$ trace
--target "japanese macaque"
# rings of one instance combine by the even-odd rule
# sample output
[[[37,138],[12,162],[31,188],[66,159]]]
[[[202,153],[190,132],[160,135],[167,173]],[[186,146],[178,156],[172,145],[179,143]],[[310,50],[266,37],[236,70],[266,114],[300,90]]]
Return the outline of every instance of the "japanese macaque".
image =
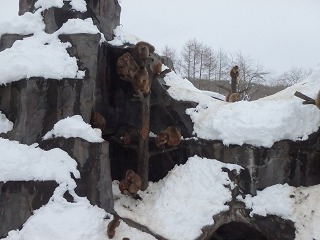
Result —
[[[131,79],[136,71],[137,71],[139,67],[135,61],[134,60],[132,56],[128,51],[118,58],[117,63],[117,71],[118,75],[124,77],[129,78]]]
[[[103,133],[106,129],[106,121],[104,117],[101,113],[97,112],[92,112],[91,114],[91,118],[90,122],[92,126],[92,127],[101,129],[101,130]]]
[[[237,65],[233,67],[230,72],[230,77],[231,75],[232,80],[236,80],[238,78],[239,74],[239,68]]]
[[[235,102],[240,100],[240,93],[228,93],[228,95],[226,97],[226,101],[229,102]]]
[[[162,64],[161,60],[156,61],[153,65],[153,72],[155,76],[159,75],[161,73],[162,69]]]
[[[320,110],[320,90],[317,95],[316,99],[313,99],[305,95],[300,92],[295,92],[295,94],[294,95],[306,101],[303,101],[303,104],[312,104],[316,105]]]
[[[138,70],[134,73],[132,80],[132,84],[135,91],[136,92],[142,92],[144,96],[147,96],[149,94],[150,90],[149,76],[146,67],[142,66],[140,66]]]
[[[123,125],[118,126],[116,130],[114,135],[112,137],[115,141],[120,143],[125,147],[133,146],[137,145],[138,141],[138,129],[137,129],[131,125],[127,124],[123,124]]]
[[[110,240],[111,239],[115,236],[115,230],[120,224],[120,220],[119,216],[114,216],[114,219],[113,220],[109,222],[107,229],[107,234]]]
[[[181,134],[177,127],[171,126],[169,126],[164,130],[158,133],[156,139],[155,138],[155,143],[158,148],[165,148],[166,146],[171,147],[175,147],[179,145],[181,140]]]
[[[140,61],[145,61],[149,56],[151,52],[152,54],[155,50],[154,46],[146,42],[142,41],[139,41],[135,46],[134,51],[136,58]]]
[[[141,189],[141,179],[139,175],[132,170],[130,169],[126,171],[125,178],[120,181],[119,184],[119,189],[121,192],[121,193],[132,197],[135,199],[141,199],[141,198],[137,192]]]

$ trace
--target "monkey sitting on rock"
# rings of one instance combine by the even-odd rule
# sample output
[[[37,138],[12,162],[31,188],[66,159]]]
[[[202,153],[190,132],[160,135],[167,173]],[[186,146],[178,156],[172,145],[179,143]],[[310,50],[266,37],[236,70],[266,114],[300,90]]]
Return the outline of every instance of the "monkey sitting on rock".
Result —
[[[237,93],[231,93],[229,92],[226,97],[226,102],[236,102],[240,100],[240,93],[236,92]]]
[[[175,147],[179,145],[181,140],[181,134],[178,128],[173,126],[169,126],[164,130],[160,131],[157,135],[156,140],[155,138],[155,143],[158,148],[162,148],[162,149],[166,147]]]
[[[150,92],[150,87],[148,71],[147,71],[146,67],[142,66],[139,67],[139,68],[134,74],[132,78],[132,84],[135,91],[136,92],[140,95],[139,93],[142,93],[144,97],[145,96],[149,96],[148,95]]]
[[[115,236],[115,230],[120,224],[120,217],[118,216],[114,216],[114,219],[110,221],[107,227],[107,234],[110,240],[111,239]]]
[[[95,111],[91,113],[91,117],[90,122],[92,126],[92,127],[101,129],[101,130],[103,134],[106,130],[106,121],[104,117],[101,113],[97,112],[95,112]]]
[[[134,74],[139,68],[139,67],[135,61],[134,60],[132,56],[129,52],[127,52],[125,53],[117,59],[117,72],[119,76],[124,77],[129,79],[133,79],[132,78]]]
[[[236,65],[231,69],[230,74],[232,80],[236,80],[238,78],[239,74],[239,67]]]
[[[135,45],[134,52],[135,58],[138,62],[139,63],[145,62],[149,56],[149,55],[155,51],[155,47],[147,42],[141,41]]]
[[[130,169],[126,171],[125,178],[123,179],[119,182],[119,189],[121,193],[132,197],[135,199],[137,199],[142,200],[142,199],[137,192],[141,189],[141,184],[142,184],[140,176],[132,170]]]

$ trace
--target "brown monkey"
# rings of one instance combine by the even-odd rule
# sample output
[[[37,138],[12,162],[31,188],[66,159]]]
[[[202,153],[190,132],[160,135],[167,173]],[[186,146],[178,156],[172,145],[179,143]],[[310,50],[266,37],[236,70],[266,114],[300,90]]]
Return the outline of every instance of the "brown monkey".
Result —
[[[315,104],[320,110],[320,90],[317,95],[317,98],[315,100]]]
[[[123,131],[122,137],[121,135],[120,137],[120,141],[125,145],[127,145],[131,144],[132,141],[131,138],[130,134],[126,131]]]
[[[181,140],[181,134],[177,127],[171,126],[169,126],[164,130],[158,133],[156,138],[155,143],[158,148],[163,148],[167,146],[170,147],[175,147],[179,145]]]
[[[181,134],[177,127],[171,126],[167,128],[168,139],[167,144],[168,146],[173,147],[174,147],[180,144],[181,138]]]
[[[114,134],[111,138],[118,142],[122,144],[126,147],[128,147],[128,145],[134,146],[137,145],[139,136],[138,137],[139,132],[138,129],[137,129],[131,125],[127,124],[122,124],[117,127]]]
[[[164,130],[160,132],[157,135],[156,140],[155,138],[155,143],[158,148],[164,148],[168,140],[168,135],[166,130]]]
[[[226,97],[226,101],[229,102],[235,102],[240,100],[240,93],[228,93],[228,95]]]
[[[136,58],[140,61],[145,61],[149,56],[151,52],[152,54],[155,50],[154,46],[146,42],[142,41],[139,41],[135,46],[134,51]]]
[[[236,80],[238,78],[239,74],[239,68],[236,64],[231,70],[230,73],[230,77],[231,75],[232,80]]]
[[[153,72],[155,76],[159,75],[161,73],[162,69],[162,64],[161,60],[156,61],[153,65]]]
[[[115,230],[120,224],[120,220],[119,216],[114,216],[114,219],[113,220],[109,222],[107,229],[107,234],[110,240],[111,239],[115,236]]]
[[[150,91],[149,76],[146,67],[142,66],[140,66],[138,70],[134,73],[132,80],[132,84],[135,91],[137,92],[141,91],[142,92],[144,96],[146,96],[148,95]]]
[[[136,199],[141,199],[141,198],[137,193],[141,188],[141,177],[132,170],[130,169],[126,171],[125,178],[119,182],[119,189],[121,192],[123,194],[131,196]]]
[[[91,118],[90,122],[93,127],[95,128],[99,128],[103,133],[106,129],[106,121],[104,117],[101,113],[97,112],[92,112],[91,114]]]
[[[137,64],[134,60],[132,56],[128,51],[118,58],[117,63],[117,72],[119,76],[126,77],[131,79],[133,75],[138,69],[139,68]]]

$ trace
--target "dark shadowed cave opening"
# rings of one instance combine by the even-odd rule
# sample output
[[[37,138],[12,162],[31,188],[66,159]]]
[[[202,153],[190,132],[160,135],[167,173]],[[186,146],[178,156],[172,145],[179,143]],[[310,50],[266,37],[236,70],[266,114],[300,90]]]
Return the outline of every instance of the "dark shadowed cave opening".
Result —
[[[235,222],[232,222],[225,224],[218,228],[214,233],[209,240],[268,240],[262,233],[255,229],[243,223]]]

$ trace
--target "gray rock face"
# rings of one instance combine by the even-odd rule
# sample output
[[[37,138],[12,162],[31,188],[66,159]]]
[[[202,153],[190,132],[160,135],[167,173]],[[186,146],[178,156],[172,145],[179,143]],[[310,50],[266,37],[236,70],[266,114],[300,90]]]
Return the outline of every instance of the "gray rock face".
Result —
[[[49,139],[44,141],[42,137],[53,128],[54,124],[65,117],[76,115],[81,115],[86,123],[90,123],[91,111],[95,108],[98,90],[97,91],[98,59],[103,48],[100,45],[100,34],[73,34],[59,36],[62,42],[69,41],[73,46],[67,49],[70,56],[77,57],[79,69],[86,71],[85,79],[46,79],[35,77],[0,86],[0,109],[14,124],[13,130],[6,134],[1,134],[1,137],[18,141],[23,144],[29,144],[38,143],[40,148],[47,150],[58,147],[65,151],[78,162],[78,169],[81,175],[81,179],[76,179],[77,184],[76,193],[81,196],[86,196],[91,202],[111,213],[113,212],[113,202],[109,156],[109,145],[107,141],[100,143],[90,143],[84,140],[77,138],[66,139],[62,138]],[[0,183],[1,190],[0,195],[0,237],[7,236],[8,231],[20,228],[34,210],[47,203],[57,185],[55,182],[47,181],[45,182],[14,182]],[[95,15],[91,9],[86,13],[81,13],[70,11],[70,7],[67,3],[62,9],[53,8],[43,13],[47,32],[56,31],[64,22],[73,17],[87,18]],[[106,11],[99,11],[101,19],[108,19],[108,26],[103,28],[107,35],[112,37],[112,30],[119,22],[120,8],[117,1],[101,1],[110,8]],[[10,47],[14,42],[25,37],[13,34],[7,34],[0,37],[0,51]],[[34,0],[20,0],[20,14],[34,10]],[[94,3],[89,3],[98,10],[98,0]],[[65,196],[68,201],[73,201],[71,195],[67,194]],[[99,64],[99,69],[106,69],[106,60],[103,66]],[[112,16],[107,16],[109,10],[115,11]]]

